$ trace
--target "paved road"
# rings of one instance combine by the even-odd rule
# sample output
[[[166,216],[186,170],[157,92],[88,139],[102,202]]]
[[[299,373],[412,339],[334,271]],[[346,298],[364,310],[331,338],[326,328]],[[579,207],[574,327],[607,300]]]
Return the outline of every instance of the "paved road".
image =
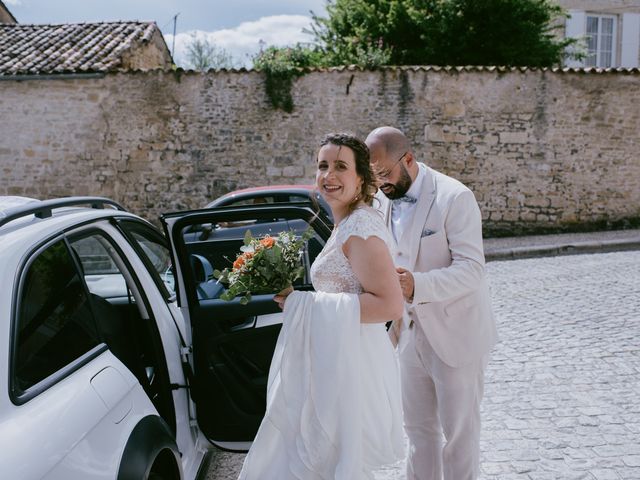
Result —
[[[489,263],[487,267],[501,341],[494,351],[488,370],[483,414],[482,463],[483,480],[589,480],[640,479],[640,250],[615,253],[540,258]],[[243,456],[231,454],[216,454],[211,463],[208,480],[236,479]],[[378,480],[396,480],[405,479],[401,463],[378,474]]]

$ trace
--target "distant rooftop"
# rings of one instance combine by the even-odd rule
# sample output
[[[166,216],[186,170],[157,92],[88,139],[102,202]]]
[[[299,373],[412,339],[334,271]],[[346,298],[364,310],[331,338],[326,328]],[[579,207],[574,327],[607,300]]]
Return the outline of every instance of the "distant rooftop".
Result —
[[[16,19],[9,10],[4,3],[0,0],[0,23],[17,23]]]
[[[62,24],[0,24],[0,75],[48,74],[63,73],[102,72],[159,68],[169,68],[172,63],[171,56],[160,31],[154,22],[120,21],[116,22]]]

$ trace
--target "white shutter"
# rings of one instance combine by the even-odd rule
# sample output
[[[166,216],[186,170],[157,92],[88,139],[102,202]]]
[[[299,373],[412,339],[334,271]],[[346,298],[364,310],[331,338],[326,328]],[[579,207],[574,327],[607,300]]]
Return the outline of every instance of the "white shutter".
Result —
[[[571,10],[567,12],[569,16],[566,20],[565,29],[565,37],[570,38],[581,38],[585,36],[586,14],[584,11]]]
[[[569,14],[564,25],[564,34],[565,38],[584,38],[587,21],[587,14],[580,10],[569,10],[567,13]],[[572,59],[566,59],[564,62],[565,66],[570,67],[582,67],[583,65],[581,61]],[[575,50],[577,49],[574,45],[571,50]]]
[[[581,39],[585,37],[586,21],[586,14],[584,11],[570,10],[568,12],[569,16],[566,20],[565,27],[565,38],[579,38]],[[572,59],[567,59],[565,62],[566,66],[571,67],[579,67],[583,66],[582,62]]]
[[[640,44],[640,14],[636,13],[624,13],[622,17],[622,34],[621,57],[621,67],[632,68],[639,66]]]

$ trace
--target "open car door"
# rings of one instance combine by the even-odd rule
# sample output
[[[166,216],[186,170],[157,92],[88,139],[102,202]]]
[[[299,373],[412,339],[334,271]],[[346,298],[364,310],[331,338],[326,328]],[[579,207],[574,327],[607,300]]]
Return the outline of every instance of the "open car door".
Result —
[[[178,303],[186,322],[191,325],[194,377],[190,391],[197,408],[197,419],[201,431],[216,446],[229,450],[247,450],[254,438],[265,412],[267,379],[271,360],[282,323],[282,312],[273,300],[273,294],[253,295],[248,304],[242,305],[239,300],[225,301],[219,298],[225,289],[213,276],[213,271],[230,267],[239,253],[248,229],[255,238],[268,234],[275,237],[281,232],[294,230],[299,236],[311,226],[315,235],[306,243],[303,258],[305,275],[293,285],[296,289],[312,290],[309,268],[331,233],[331,227],[307,205],[257,205],[238,207],[225,207],[195,211],[164,214],[162,220],[172,248]]]

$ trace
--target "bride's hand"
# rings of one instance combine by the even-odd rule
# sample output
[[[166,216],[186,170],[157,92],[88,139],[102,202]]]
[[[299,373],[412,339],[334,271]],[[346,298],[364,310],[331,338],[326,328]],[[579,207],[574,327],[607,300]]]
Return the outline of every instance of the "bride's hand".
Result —
[[[289,286],[280,291],[275,295],[273,299],[279,306],[282,310],[284,307],[284,305],[287,298],[294,290],[293,286],[289,285]]]
[[[284,307],[284,305],[287,298],[290,293],[289,291],[288,293],[281,295],[275,295],[273,299],[279,306],[282,310]]]

